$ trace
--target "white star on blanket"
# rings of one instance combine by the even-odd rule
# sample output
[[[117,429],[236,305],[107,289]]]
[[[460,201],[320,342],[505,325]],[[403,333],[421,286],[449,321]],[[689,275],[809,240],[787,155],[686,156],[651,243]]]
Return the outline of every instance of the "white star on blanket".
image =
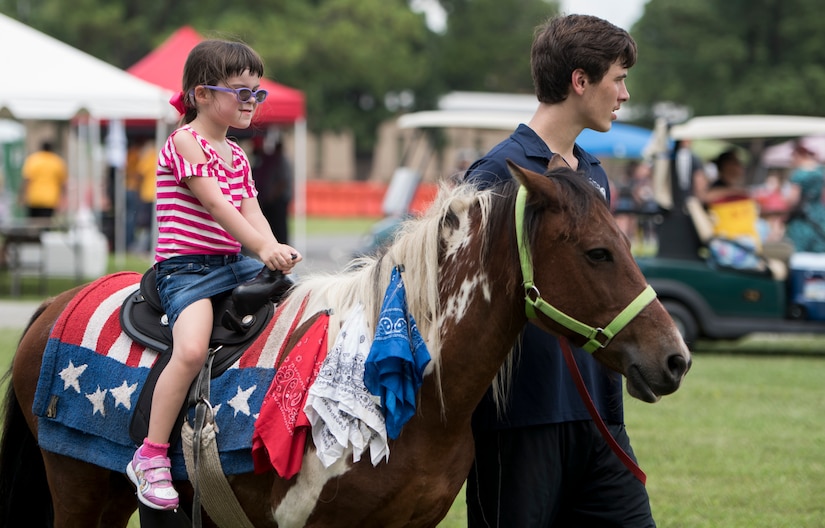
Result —
[[[82,365],[75,367],[71,361],[69,361],[69,365],[58,374],[64,383],[64,390],[66,390],[70,387],[74,388],[78,394],[81,392],[79,384],[79,378],[89,365]]]
[[[86,394],[86,398],[92,403],[93,407],[92,415],[93,415],[100,411],[101,416],[105,416],[105,412],[104,401],[108,390],[101,390],[98,384],[97,389],[94,393]]]
[[[236,395],[226,402],[235,410],[235,417],[240,412],[247,416],[251,413],[248,401],[253,392],[254,392],[258,386],[254,385],[243,391],[240,386],[238,386]]]
[[[115,406],[122,405],[126,410],[131,410],[131,397],[137,388],[137,383],[130,385],[128,385],[125,379],[122,384],[116,388],[112,388],[110,391],[115,400]]]

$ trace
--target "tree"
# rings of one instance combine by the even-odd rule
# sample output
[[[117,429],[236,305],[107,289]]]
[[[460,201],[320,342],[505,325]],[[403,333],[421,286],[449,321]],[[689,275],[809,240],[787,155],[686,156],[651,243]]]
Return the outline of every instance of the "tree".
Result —
[[[649,0],[642,17],[631,30],[639,48],[639,60],[628,79],[633,103],[651,105],[656,102],[669,101],[690,106],[697,115],[754,113],[825,115],[821,102],[825,96],[825,47],[821,46],[825,14],[818,0],[690,0]]]
[[[448,90],[472,90],[502,92],[533,93],[530,65],[530,52],[534,28],[559,11],[558,2],[543,0],[439,0],[448,15],[448,27],[446,32],[439,40],[439,52],[436,58],[438,75]]]
[[[115,2],[103,0],[74,0],[69,8],[62,0],[0,0],[0,11],[29,25],[36,29],[83,51],[121,68],[126,68],[138,60],[175,29],[190,22],[187,15],[197,10],[202,3],[194,0],[180,0],[172,3],[162,0],[122,0]]]
[[[413,107],[421,94],[429,94],[428,85],[432,76],[429,58],[433,34],[427,29],[423,15],[412,13],[405,0],[317,0],[313,2],[284,2],[280,12],[270,12],[262,18],[269,31],[258,33],[251,42],[273,69],[275,78],[300,87],[306,94],[312,127],[317,130],[335,130],[350,129],[355,132],[358,152],[364,155],[371,154],[377,126],[400,110]]]

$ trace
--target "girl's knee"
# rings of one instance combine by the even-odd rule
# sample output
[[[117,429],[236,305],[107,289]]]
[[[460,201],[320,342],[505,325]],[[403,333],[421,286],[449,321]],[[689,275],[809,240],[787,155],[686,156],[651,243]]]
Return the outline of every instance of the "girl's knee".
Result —
[[[200,345],[192,342],[188,343],[174,344],[171,361],[175,361],[187,370],[196,372],[200,370],[205,363],[208,352],[208,345]]]

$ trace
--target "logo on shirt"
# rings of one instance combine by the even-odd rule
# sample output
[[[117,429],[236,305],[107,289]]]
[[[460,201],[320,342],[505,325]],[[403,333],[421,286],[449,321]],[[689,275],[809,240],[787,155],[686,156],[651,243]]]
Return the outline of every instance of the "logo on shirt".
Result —
[[[607,200],[607,195],[606,190],[604,187],[594,180],[590,178],[588,178],[589,182],[600,192],[603,198],[603,199]]]

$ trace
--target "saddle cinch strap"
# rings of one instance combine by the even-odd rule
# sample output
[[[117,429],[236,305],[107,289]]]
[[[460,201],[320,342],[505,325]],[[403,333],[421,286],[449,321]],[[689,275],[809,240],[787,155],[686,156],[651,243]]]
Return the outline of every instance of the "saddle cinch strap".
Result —
[[[294,283],[280,272],[272,272],[265,267],[253,280],[238,286],[235,290],[213,297],[214,323],[209,347],[217,351],[212,360],[211,377],[215,378],[224,372],[239,358],[266,326],[273,316],[275,303],[281,300]],[[120,322],[123,331],[132,339],[143,346],[159,352],[159,356],[149,373],[139,396],[130,427],[130,437],[139,445],[147,434],[152,395],[158,377],[169,361],[172,348],[172,333],[163,311],[157,291],[155,270],[151,267],[141,278],[139,289],[128,296],[121,307]],[[187,402],[173,431],[175,436],[171,441],[176,442],[184,416],[190,402]]]

